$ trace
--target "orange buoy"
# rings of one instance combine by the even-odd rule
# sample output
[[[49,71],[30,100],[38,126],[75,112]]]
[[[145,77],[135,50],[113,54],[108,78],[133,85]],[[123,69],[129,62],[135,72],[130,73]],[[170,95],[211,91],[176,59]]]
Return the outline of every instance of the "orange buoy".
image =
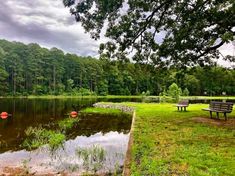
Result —
[[[6,119],[8,117],[8,113],[6,112],[2,112],[0,115],[0,116],[2,119]]]
[[[8,116],[8,113],[6,112],[2,112],[0,115],[3,116]]]
[[[76,111],[72,111],[70,114],[70,116],[74,118],[77,117],[78,113]]]

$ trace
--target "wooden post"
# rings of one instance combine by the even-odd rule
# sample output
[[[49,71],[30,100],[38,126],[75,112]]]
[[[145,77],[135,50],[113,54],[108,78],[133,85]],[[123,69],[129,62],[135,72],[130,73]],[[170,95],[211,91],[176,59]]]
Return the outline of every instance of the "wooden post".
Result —
[[[219,120],[219,114],[220,113],[216,112],[216,115]]]
[[[226,111],[224,114],[225,120],[227,120]]]

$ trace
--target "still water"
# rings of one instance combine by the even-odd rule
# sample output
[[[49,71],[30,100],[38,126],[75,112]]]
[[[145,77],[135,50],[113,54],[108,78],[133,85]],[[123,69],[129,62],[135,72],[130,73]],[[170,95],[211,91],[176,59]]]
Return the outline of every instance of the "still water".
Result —
[[[0,119],[0,174],[2,169],[6,167],[15,167],[22,166],[25,162],[32,172],[39,172],[40,174],[54,172],[63,171],[75,173],[85,169],[83,168],[74,167],[81,165],[81,159],[76,156],[75,152],[77,148],[90,148],[98,145],[100,147],[105,150],[105,159],[103,171],[112,171],[118,167],[122,167],[129,138],[129,134],[131,123],[131,116],[127,114],[122,114],[121,116],[115,115],[79,114],[80,121],[69,131],[68,137],[62,148],[52,157],[46,146],[44,146],[36,150],[30,151],[25,150],[22,146],[22,144],[25,138],[25,130],[29,127],[35,127],[42,126],[48,129],[53,128],[53,124],[68,117],[68,113],[74,110],[78,111],[83,108],[92,106],[95,102],[102,101],[109,101],[111,100],[88,99],[0,99],[0,112],[5,111],[12,115],[5,119]],[[113,99],[110,101],[122,101],[119,99]],[[135,101],[133,98],[131,101]]]

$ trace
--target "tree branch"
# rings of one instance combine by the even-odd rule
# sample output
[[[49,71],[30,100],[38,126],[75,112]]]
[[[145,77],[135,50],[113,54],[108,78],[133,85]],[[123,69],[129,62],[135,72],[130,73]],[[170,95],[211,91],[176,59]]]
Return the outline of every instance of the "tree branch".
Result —
[[[134,43],[139,36],[142,35],[143,32],[145,32],[152,19],[157,11],[164,7],[166,5],[168,6],[169,4],[167,3],[171,1],[165,1],[167,2],[163,3],[155,9],[154,10],[146,19],[145,22],[145,24],[142,29],[141,27],[140,29],[136,34],[136,35],[131,42],[132,43]],[[166,9],[165,9],[160,18],[158,25],[159,26],[161,22],[165,12],[166,12]]]
[[[220,44],[204,49],[206,50],[199,55],[195,57],[197,58],[195,59],[198,59],[203,56],[210,52],[210,51],[215,50],[221,46],[226,42],[222,41],[219,43]]]

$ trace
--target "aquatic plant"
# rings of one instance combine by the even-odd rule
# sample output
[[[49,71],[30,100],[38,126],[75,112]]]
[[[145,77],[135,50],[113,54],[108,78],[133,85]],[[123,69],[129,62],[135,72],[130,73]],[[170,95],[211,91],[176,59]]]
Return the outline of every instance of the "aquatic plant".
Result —
[[[42,127],[43,126],[35,127],[28,127],[25,131],[26,138],[23,143],[22,146],[30,150],[35,149],[43,145],[44,145],[48,144],[49,146],[50,151],[52,152],[56,150],[60,147],[63,146],[63,142],[64,143],[66,138],[64,134],[68,130],[72,128],[75,124],[75,123],[79,121],[79,119],[77,118],[66,118],[63,120],[59,121],[57,125],[56,126],[58,125],[59,129],[54,131],[52,130],[48,130]]]
[[[46,144],[48,140],[48,136],[49,137],[47,133],[48,133],[48,131],[40,126],[41,127],[28,127],[25,131],[26,138],[23,143],[22,146],[29,150],[32,150],[37,148],[41,146]]]
[[[23,160],[22,161],[23,174],[22,172],[21,175],[28,175],[30,172],[29,162],[31,161],[31,157]]]
[[[81,158],[83,163],[83,167],[84,167],[86,171],[90,171],[95,173],[102,168],[105,160],[105,151],[101,146],[97,145],[93,145],[92,147],[88,148],[82,148],[78,147],[76,150],[76,155],[80,158]]]
[[[38,127],[30,127],[25,130],[26,138],[23,143],[22,146],[30,150],[35,149],[43,145],[44,145],[48,144],[49,146],[50,151],[53,152],[63,145],[65,141],[65,135],[59,132],[54,131],[45,129],[46,128]]]
[[[59,133],[57,133],[53,131],[49,131],[49,138],[48,142],[50,150],[52,153],[61,147],[63,147],[63,145],[65,141],[65,135],[58,132]]]
[[[75,123],[79,121],[79,118],[65,118],[65,119],[58,122],[59,130],[64,133],[68,130],[72,128],[75,124]]]

